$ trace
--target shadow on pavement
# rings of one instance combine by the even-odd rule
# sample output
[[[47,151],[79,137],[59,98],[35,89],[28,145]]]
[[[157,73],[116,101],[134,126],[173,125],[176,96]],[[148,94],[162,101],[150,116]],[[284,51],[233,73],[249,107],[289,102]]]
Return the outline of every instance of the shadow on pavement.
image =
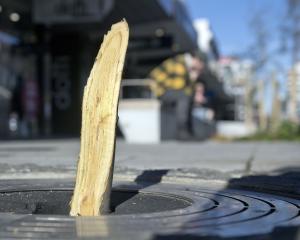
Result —
[[[268,175],[252,175],[246,176],[239,178],[234,178],[229,180],[228,183],[227,188],[249,190],[259,192],[270,193],[272,194],[300,199],[300,167],[298,168],[285,168],[279,169],[273,172]]]
[[[141,174],[136,177],[134,181],[137,183],[141,183],[145,184],[143,186],[145,187],[153,185],[157,183],[160,183],[164,175],[165,177],[169,171],[169,169],[162,169],[160,170],[144,170]]]

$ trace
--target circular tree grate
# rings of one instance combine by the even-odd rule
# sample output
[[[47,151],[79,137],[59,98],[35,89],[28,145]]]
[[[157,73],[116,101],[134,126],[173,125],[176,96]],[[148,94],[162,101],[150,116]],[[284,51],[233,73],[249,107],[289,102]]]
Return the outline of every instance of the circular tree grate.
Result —
[[[1,181],[0,186],[0,211],[0,238],[57,239],[79,239],[103,237],[109,239],[173,239],[177,236],[185,235],[185,239],[197,237],[239,238],[245,236],[252,236],[255,240],[258,236],[268,237],[276,227],[290,227],[300,225],[299,209],[300,201],[295,199],[272,195],[247,191],[227,189],[221,190],[208,186],[186,186],[159,183],[154,185],[131,183],[115,183],[114,188],[113,204],[116,210],[115,214],[98,217],[70,217],[66,215],[67,211],[61,211],[66,205],[70,196],[70,191],[73,186],[73,182],[37,181]],[[23,212],[25,203],[27,212]]]

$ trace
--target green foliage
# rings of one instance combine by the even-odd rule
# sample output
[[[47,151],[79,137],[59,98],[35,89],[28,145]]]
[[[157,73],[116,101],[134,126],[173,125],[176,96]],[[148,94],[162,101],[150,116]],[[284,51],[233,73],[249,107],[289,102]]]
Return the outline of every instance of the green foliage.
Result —
[[[279,140],[298,141],[300,141],[300,126],[299,124],[288,121],[283,121],[277,129],[277,130],[272,132],[270,131],[258,132],[255,134],[238,140],[264,140],[268,141]]]
[[[289,140],[300,139],[300,128],[298,124],[291,122],[287,121],[283,121],[280,126],[276,132],[275,133],[275,137],[279,138],[280,139],[285,139]]]

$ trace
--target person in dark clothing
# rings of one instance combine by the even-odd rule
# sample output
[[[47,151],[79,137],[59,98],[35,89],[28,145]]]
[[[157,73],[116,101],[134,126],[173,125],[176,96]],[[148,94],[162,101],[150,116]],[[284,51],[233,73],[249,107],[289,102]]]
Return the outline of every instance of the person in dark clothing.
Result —
[[[192,54],[188,53],[186,54],[181,54],[166,60],[160,65],[151,71],[149,75],[152,80],[151,84],[151,88],[155,95],[161,100],[162,104],[171,104],[175,105],[177,132],[177,139],[182,140],[187,140],[192,138],[191,125],[191,112],[196,81],[200,75],[204,67],[204,65],[200,58]]]
[[[19,75],[16,79],[16,84],[12,92],[11,107],[11,113],[13,113],[17,114],[20,119],[23,117],[22,104],[22,86],[23,80],[22,76]]]

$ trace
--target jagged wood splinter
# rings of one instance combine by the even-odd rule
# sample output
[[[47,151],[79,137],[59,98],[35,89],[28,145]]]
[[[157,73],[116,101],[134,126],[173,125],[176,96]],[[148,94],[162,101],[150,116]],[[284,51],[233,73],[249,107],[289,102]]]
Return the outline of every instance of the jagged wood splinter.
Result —
[[[82,115],[81,143],[79,160],[77,170],[76,182],[73,197],[71,203],[71,207],[70,216],[97,216],[106,212],[109,207],[109,199],[111,188],[114,159],[115,135],[118,102],[121,78],[128,42],[129,30],[125,20],[113,25],[111,29],[105,37],[98,53],[86,85],[84,91]]]

